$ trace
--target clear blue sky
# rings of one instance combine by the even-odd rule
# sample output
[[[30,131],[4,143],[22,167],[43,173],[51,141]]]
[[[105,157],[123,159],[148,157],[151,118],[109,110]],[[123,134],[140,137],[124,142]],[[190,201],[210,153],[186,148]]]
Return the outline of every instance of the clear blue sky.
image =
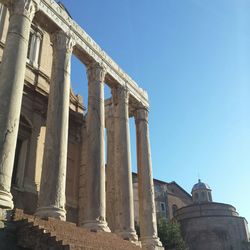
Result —
[[[193,184],[197,182],[198,173],[202,180],[210,185],[213,191],[213,197],[215,201],[228,203],[236,206],[241,215],[246,217],[250,223],[250,202],[249,198],[250,186],[250,0],[125,0],[121,1],[113,0],[101,0],[82,1],[62,0],[72,16],[120,66],[149,93],[151,107],[150,116],[150,131],[154,177],[166,181],[176,181],[190,193]],[[74,58],[72,73],[73,88],[87,100],[85,69]],[[131,120],[132,168],[136,170],[134,124]]]

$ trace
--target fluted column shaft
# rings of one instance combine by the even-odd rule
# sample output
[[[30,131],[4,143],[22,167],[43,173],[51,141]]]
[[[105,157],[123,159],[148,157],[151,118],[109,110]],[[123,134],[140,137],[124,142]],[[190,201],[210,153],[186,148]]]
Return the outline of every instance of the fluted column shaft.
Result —
[[[152,168],[150,146],[149,138],[148,119],[148,110],[142,108],[135,111],[136,130],[137,150],[138,174],[139,208],[139,216],[140,226],[141,240],[143,248],[151,250],[152,249],[163,249],[162,245],[157,236],[157,226],[155,206],[154,193],[154,189],[152,172]]]
[[[87,66],[88,84],[88,102],[87,125],[87,158],[86,175],[87,177],[85,186],[86,188],[86,200],[87,198],[86,206],[84,210],[84,218],[83,227],[89,228],[93,230],[110,231],[106,222],[106,214],[105,181],[105,163],[104,158],[105,128],[104,124],[105,120],[104,109],[104,81],[106,72],[103,66],[95,62]]]
[[[65,197],[66,175],[67,159],[68,137],[69,112],[70,92],[70,75],[72,48],[73,50],[74,43],[71,38],[61,31],[60,31],[52,35],[53,49],[53,60],[51,81],[47,115],[46,130],[45,144],[43,164],[39,200],[38,202],[39,206],[37,210],[36,215],[43,218],[49,217],[53,217],[65,220],[66,216],[65,207]]]
[[[3,54],[0,71],[0,208],[12,209],[13,207],[12,196],[10,192],[12,175],[18,131],[22,100],[26,64],[26,60],[31,23],[33,19],[36,9],[32,1],[28,0],[18,0],[14,1],[11,1],[9,6],[10,14],[8,33]]]
[[[129,112],[128,107],[129,103],[129,94],[127,89],[123,87],[120,86],[112,90],[113,97],[114,119],[114,142],[115,144],[114,149],[115,151],[114,162],[116,174],[115,182],[116,190],[115,195],[116,205],[115,209],[117,224],[116,232],[124,239],[128,239],[132,241],[137,241],[138,239],[134,227],[134,216],[133,193],[131,163],[130,140],[129,117]]]

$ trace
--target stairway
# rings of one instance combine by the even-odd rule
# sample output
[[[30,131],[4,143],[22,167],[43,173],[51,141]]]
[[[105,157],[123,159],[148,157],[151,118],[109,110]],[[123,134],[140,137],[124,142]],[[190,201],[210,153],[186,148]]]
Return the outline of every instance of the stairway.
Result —
[[[135,245],[128,241],[123,240],[116,235],[111,233],[101,232],[92,232],[86,229],[78,227],[73,223],[62,221],[56,219],[50,218],[46,221],[30,215],[24,214],[22,210],[15,209],[13,217],[13,221],[19,224],[17,231],[17,245],[28,250],[34,249],[35,250],[137,250],[141,249],[140,247]]]

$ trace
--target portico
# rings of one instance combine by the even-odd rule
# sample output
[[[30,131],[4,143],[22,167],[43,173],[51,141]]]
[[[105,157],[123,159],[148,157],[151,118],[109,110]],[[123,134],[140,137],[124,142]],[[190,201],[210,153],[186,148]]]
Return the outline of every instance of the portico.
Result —
[[[70,100],[70,79],[71,69],[70,65],[72,53],[86,66],[88,82],[88,109],[84,121],[86,122],[85,131],[82,135],[85,166],[81,166],[84,173],[81,180],[84,184],[84,188],[79,188],[79,201],[78,222],[80,226],[96,231],[114,232],[124,239],[134,242],[138,241],[134,226],[134,213],[131,164],[129,117],[134,117],[136,125],[139,187],[140,221],[142,246],[146,249],[161,249],[161,244],[157,236],[157,232],[153,185],[148,126],[148,113],[149,107],[147,93],[139,87],[97,44],[83,29],[79,27],[57,3],[52,0],[0,0],[9,8],[10,16],[8,32],[0,68],[0,209],[10,210],[14,207],[11,191],[11,183],[23,93],[27,55],[32,21],[36,15],[49,21],[52,26],[50,30],[50,41],[53,47],[51,74],[49,81],[48,103],[46,117],[46,129],[43,156],[41,180],[39,184],[39,195],[36,215],[42,218],[53,217],[62,220],[66,220],[65,196],[67,172],[67,160]],[[114,212],[110,219],[112,226],[111,229],[106,219],[106,212],[107,202],[113,202],[106,199],[106,189],[105,180],[107,184],[107,191],[111,188],[113,195]],[[106,83],[112,90],[112,99],[104,101],[104,87]],[[107,142],[108,154],[107,170],[105,172],[105,127],[108,134]],[[38,54],[34,53],[37,62]],[[40,22],[37,17],[36,22]]]

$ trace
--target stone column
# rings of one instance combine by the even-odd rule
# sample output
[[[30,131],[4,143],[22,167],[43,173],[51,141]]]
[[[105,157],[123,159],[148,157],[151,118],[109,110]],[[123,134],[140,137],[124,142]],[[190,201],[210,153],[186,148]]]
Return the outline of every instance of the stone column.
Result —
[[[104,135],[105,130],[104,123],[105,116],[104,113],[104,81],[106,72],[103,66],[95,62],[88,65],[87,69],[88,81],[88,102],[87,125],[87,156],[86,177],[86,181],[85,185],[86,189],[86,200],[87,198],[86,206],[84,210],[84,216],[83,227],[99,231],[110,231],[106,222],[105,181],[104,142],[105,144]]]
[[[129,95],[128,90],[124,87],[119,86],[112,90],[113,97],[114,119],[114,141],[115,145],[114,148],[115,152],[114,161],[116,176],[115,180],[116,190],[116,195],[115,199],[116,201],[116,205],[115,209],[118,228],[116,228],[116,233],[118,233],[123,239],[127,239],[131,241],[137,241],[138,239],[134,227],[134,216],[133,193],[132,178],[131,163],[130,140],[129,117],[129,112],[128,108],[129,104]]]
[[[107,156],[106,177],[106,210],[107,220],[109,227],[112,232],[115,232],[116,226],[116,217],[115,198],[116,198],[115,191],[115,174],[114,153],[114,123],[113,112],[113,108],[112,104],[110,105],[105,105],[105,122],[106,126],[107,144]]]
[[[36,9],[32,1],[28,0],[17,0],[15,1],[10,1],[9,7],[10,13],[10,18],[8,32],[0,68],[0,208],[12,209],[13,205],[12,196],[10,192],[16,145],[19,123],[22,101],[23,90],[26,64],[26,60],[31,23],[33,19]]]
[[[50,85],[50,91],[48,105],[45,143],[43,163],[40,191],[36,215],[43,218],[52,217],[65,220],[66,216],[65,205],[66,168],[67,164],[68,131],[69,115],[70,87],[70,78],[71,58],[72,50],[74,43],[71,38],[61,31],[60,31],[52,35],[53,49],[53,58],[52,73]]]
[[[142,247],[149,250],[158,249],[163,249],[160,241],[157,235],[157,226],[155,205],[154,192],[154,188],[152,172],[152,168],[150,146],[149,138],[148,119],[148,109],[142,108],[135,111],[136,132],[137,146],[138,177],[139,195],[139,216],[140,228]]]

